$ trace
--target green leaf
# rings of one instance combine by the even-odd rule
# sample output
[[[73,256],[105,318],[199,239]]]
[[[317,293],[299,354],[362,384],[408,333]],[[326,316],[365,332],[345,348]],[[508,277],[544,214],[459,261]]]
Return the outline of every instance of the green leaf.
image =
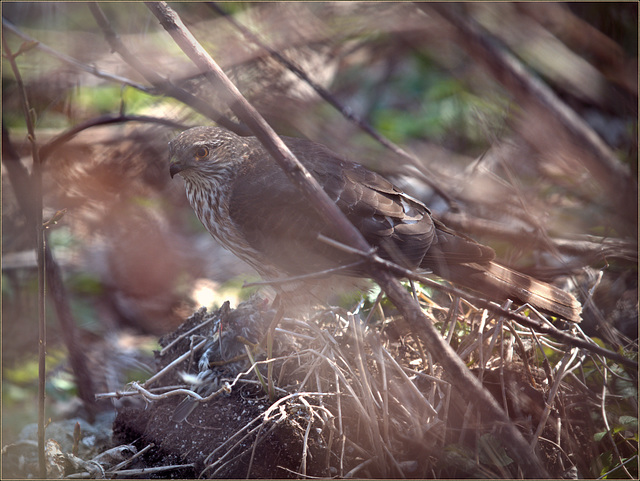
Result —
[[[601,432],[594,434],[594,441],[598,442],[602,440],[607,433],[607,431],[602,431],[604,432]]]
[[[633,429],[637,431],[638,427],[638,421],[637,417],[636,417],[624,415],[619,417],[619,423],[626,427],[628,429]]]

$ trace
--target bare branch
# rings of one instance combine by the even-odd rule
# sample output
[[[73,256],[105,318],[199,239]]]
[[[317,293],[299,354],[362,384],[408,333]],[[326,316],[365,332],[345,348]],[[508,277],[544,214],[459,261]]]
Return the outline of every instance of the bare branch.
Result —
[[[525,326],[534,329],[538,332],[552,336],[569,345],[582,348],[599,354],[636,370],[638,369],[638,363],[620,354],[603,348],[592,341],[586,341],[558,329],[547,323],[542,323],[513,311],[503,308],[496,304],[451,286],[441,284],[392,262],[381,258],[374,252],[363,252],[322,236],[321,240],[337,248],[359,256],[366,260],[373,266],[394,274],[398,277],[418,281],[427,286],[467,300],[477,306],[493,313],[516,321]]]
[[[176,13],[165,2],[150,3],[146,5],[183,50],[206,74],[216,85],[222,96],[239,118],[244,121],[295,184],[313,204],[327,222],[335,226],[348,245],[366,252],[371,249],[360,233],[329,198],[316,181],[295,158],[267,123],[248,102],[188,30]],[[388,271],[373,265],[371,271],[372,276],[384,289],[416,333],[422,337],[432,352],[443,365],[462,394],[476,405],[485,417],[485,421],[493,424],[504,437],[505,443],[522,468],[527,477],[547,477],[546,471],[537,457],[530,456],[528,444],[493,397],[469,371],[464,363],[442,338],[417,305],[403,288],[395,276]]]
[[[535,248],[548,248],[550,243],[556,249],[565,255],[582,256],[580,267],[590,264],[595,261],[610,258],[623,259],[638,262],[638,245],[628,240],[584,235],[573,238],[549,238],[541,236],[539,232],[512,228],[502,223],[470,216],[466,214],[445,213],[439,218],[447,225],[458,231],[493,237],[518,245],[526,245]]]
[[[97,10],[94,14],[101,25],[112,48],[120,54],[132,67],[140,72],[154,87],[151,88],[125,77],[103,71],[94,66],[85,64],[74,58],[52,48],[19,30],[15,25],[3,18],[3,27],[26,42],[33,42],[36,48],[79,70],[86,72],[103,79],[132,87],[150,95],[164,94],[174,98],[190,106],[196,111],[231,130],[239,134],[246,133],[246,128],[229,120],[207,103],[202,101],[188,92],[174,85],[158,75],[153,70],[148,69],[131,54],[111,28],[106,18],[100,9],[96,6]]]
[[[284,66],[309,85],[318,95],[332,106],[346,118],[357,126],[386,148],[395,154],[400,156],[409,161],[422,174],[421,179],[449,204],[454,211],[460,210],[457,203],[448,193],[443,190],[440,184],[434,181],[436,176],[413,154],[408,152],[386,138],[367,122],[355,114],[351,108],[342,104],[328,91],[320,85],[312,80],[304,70],[282,54],[261,41],[259,37],[228,14],[214,2],[207,3],[217,12],[222,15],[248,40],[266,51],[278,62]]]
[[[111,48],[121,56],[125,62],[137,71],[159,91],[188,105],[198,112],[226,128],[239,134],[246,133],[246,129],[242,126],[228,119],[221,113],[216,110],[207,103],[188,92],[176,86],[168,80],[156,73],[153,69],[149,68],[129,51],[112,28],[106,16],[97,3],[90,3],[89,7]]]
[[[151,90],[147,87],[141,84],[124,77],[103,71],[94,66],[85,64],[74,58],[58,51],[52,48],[19,30],[17,27],[3,17],[2,22],[3,27],[17,36],[27,42],[35,42],[35,48],[40,50],[79,70],[89,73],[99,78],[130,86],[146,93],[152,94]]]
[[[31,108],[21,74],[16,62],[16,57],[12,52],[3,33],[2,38],[3,49],[16,79],[24,116],[27,127],[33,162],[33,167],[30,182],[34,195],[32,215],[29,219],[35,230],[36,238],[36,247],[38,271],[38,324],[39,328],[38,341],[38,364],[39,368],[38,385],[38,426],[37,430],[39,471],[41,477],[46,478],[45,441],[45,393],[46,371],[46,325],[45,292],[46,275],[45,270],[46,240],[43,225],[42,166],[39,157]]]
[[[89,412],[93,414],[96,410],[92,377],[87,366],[87,361],[78,341],[77,326],[73,316],[59,265],[56,261],[49,245],[45,241],[45,250],[46,282],[54,304],[57,316],[61,326],[61,332],[63,340],[69,352],[70,363],[78,388],[78,393]],[[21,210],[29,223],[35,223],[38,209],[36,199],[27,195],[35,190],[33,186],[33,179],[29,177],[26,167],[22,164],[9,139],[8,132],[3,128],[2,153],[2,162],[6,167],[9,178]],[[45,158],[40,155],[41,162]]]
[[[52,139],[40,148],[40,157],[43,163],[48,159],[52,152],[81,132],[90,128],[118,123],[133,122],[154,123],[178,129],[187,128],[184,125],[170,120],[156,117],[145,116],[113,115],[107,115],[94,118],[73,127],[63,132]]]
[[[627,167],[620,162],[611,150],[591,127],[582,119],[545,84],[530,74],[522,64],[512,55],[498,46],[491,36],[479,26],[459,13],[456,5],[437,3],[426,4],[417,2],[416,6],[427,12],[435,11],[456,28],[460,36],[460,42],[476,60],[484,64],[488,71],[512,93],[521,105],[541,111],[550,128],[565,132],[572,141],[585,155],[581,155],[581,161],[590,172],[595,180],[611,195],[612,209],[625,219],[637,223],[637,210],[638,188]],[[541,147],[535,143],[531,146],[537,150]]]

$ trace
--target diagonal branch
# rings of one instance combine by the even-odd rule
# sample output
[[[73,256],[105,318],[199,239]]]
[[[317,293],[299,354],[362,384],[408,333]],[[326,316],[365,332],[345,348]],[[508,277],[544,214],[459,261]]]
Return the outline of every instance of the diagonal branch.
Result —
[[[357,116],[352,109],[341,104],[332,94],[319,84],[313,81],[305,71],[291,60],[262,41],[259,37],[228,14],[214,2],[208,2],[208,5],[220,14],[248,40],[257,46],[267,51],[272,58],[288,69],[303,81],[307,83],[318,95],[336,109],[342,115],[390,151],[410,162],[421,174],[420,178],[451,206],[454,211],[458,211],[459,207],[454,199],[434,180],[435,176],[430,171],[424,163],[420,162],[418,158],[383,136],[371,125],[363,119]]]
[[[86,72],[99,78],[131,87],[150,95],[163,94],[176,99],[191,107],[196,111],[235,132],[240,134],[245,132],[245,128],[227,119],[219,112],[203,101],[186,91],[174,85],[140,63],[128,50],[113,31],[101,10],[97,7],[97,17],[113,50],[119,52],[124,59],[135,69],[139,71],[153,86],[149,87],[125,77],[100,70],[95,65],[88,65],[70,56],[56,50],[23,32],[5,18],[2,19],[3,28],[42,51],[80,71]]]
[[[113,50],[119,54],[125,62],[137,71],[158,90],[169,96],[174,98],[190,106],[195,110],[228,129],[240,134],[247,133],[244,127],[228,119],[210,105],[187,91],[178,87],[160,75],[140,61],[128,49],[111,26],[106,16],[97,3],[89,3],[89,7],[97,22],[104,34],[107,41]]]
[[[266,122],[243,96],[188,30],[179,17],[165,2],[154,3],[148,2],[148,7],[176,42],[195,64],[205,72],[219,90],[223,99],[263,144],[289,177],[327,222],[334,224],[348,246],[370,253],[371,248],[359,232],[333,203],[315,180],[297,160]],[[521,467],[525,476],[540,478],[548,476],[538,457],[531,456],[528,444],[493,397],[469,371],[464,363],[441,337],[435,328],[392,273],[377,266],[371,266],[371,275],[387,293],[416,333],[423,339],[434,355],[442,364],[463,396],[475,405],[483,415],[484,421],[495,428],[498,435],[502,435],[505,445]]]
[[[551,127],[567,134],[569,139],[585,153],[580,160],[591,173],[593,177],[611,197],[612,211],[637,226],[637,217],[638,185],[627,167],[619,161],[611,150],[592,128],[582,119],[544,83],[530,74],[521,62],[504,49],[500,47],[492,36],[470,20],[461,15],[457,5],[438,3],[425,4],[417,1],[418,8],[428,13],[434,11],[456,28],[460,43],[476,61],[482,63],[491,74],[512,93],[520,104],[541,111]],[[533,143],[532,148],[538,150],[540,146]]]
[[[54,57],[78,70],[87,72],[99,78],[130,86],[146,93],[152,94],[147,87],[130,79],[103,71],[94,66],[86,64],[70,56],[60,52],[39,41],[23,32],[9,21],[3,17],[2,22],[3,28],[12,33],[26,42],[34,43],[36,48]]]
[[[390,261],[381,258],[374,252],[364,252],[339,243],[329,238],[321,236],[320,240],[334,247],[361,257],[362,261],[367,261],[369,264],[393,273],[399,278],[404,278],[420,282],[424,285],[449,294],[453,296],[464,298],[473,304],[495,314],[515,321],[540,333],[551,336],[568,345],[591,351],[627,366],[637,372],[639,364],[621,354],[601,347],[592,341],[581,339],[559,329],[548,323],[543,323],[507,309],[491,302],[454,287],[441,284]],[[283,281],[290,281],[290,279],[283,279]]]
[[[185,26],[177,14],[164,3],[147,3],[148,8],[157,16],[161,23],[187,55],[213,83],[221,98],[248,127],[251,131],[264,145],[266,149],[275,159],[294,183],[314,204],[327,223],[337,226],[338,231],[342,233],[344,243],[365,251],[372,250],[362,236],[329,198],[315,179],[297,160],[276,133],[244,97],[219,66],[209,55]]]

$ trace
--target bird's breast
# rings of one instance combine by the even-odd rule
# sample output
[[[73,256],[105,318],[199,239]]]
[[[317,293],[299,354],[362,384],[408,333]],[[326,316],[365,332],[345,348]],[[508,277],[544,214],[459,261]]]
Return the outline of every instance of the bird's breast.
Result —
[[[240,233],[238,227],[234,224],[229,212],[229,196],[224,187],[220,188],[216,185],[211,185],[207,188],[203,188],[198,184],[186,181],[186,188],[187,197],[197,217],[211,235],[215,239],[225,248],[260,272],[264,271],[264,266],[267,262],[260,253],[251,247],[247,241]]]

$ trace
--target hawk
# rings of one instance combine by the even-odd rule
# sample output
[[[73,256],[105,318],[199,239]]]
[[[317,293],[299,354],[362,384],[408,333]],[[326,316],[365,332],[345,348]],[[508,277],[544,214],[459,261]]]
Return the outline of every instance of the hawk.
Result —
[[[366,277],[367,273],[358,256],[324,242],[321,238],[339,239],[335,230],[304,198],[256,137],[241,137],[225,129],[207,126],[188,129],[170,142],[170,175],[180,174],[185,180],[187,197],[197,216],[212,236],[237,256],[252,266],[267,280],[295,277],[333,270],[332,274],[304,281],[334,286],[338,277],[356,279]],[[496,263],[492,249],[450,229],[434,218],[424,204],[405,193],[383,177],[359,164],[348,161],[321,144],[302,139],[281,137],[285,144],[315,178],[332,200],[382,257],[410,269],[429,271],[453,283],[478,292],[490,300],[501,302],[508,298],[534,307],[566,320],[580,322],[581,305],[572,295],[550,284],[537,280]]]

